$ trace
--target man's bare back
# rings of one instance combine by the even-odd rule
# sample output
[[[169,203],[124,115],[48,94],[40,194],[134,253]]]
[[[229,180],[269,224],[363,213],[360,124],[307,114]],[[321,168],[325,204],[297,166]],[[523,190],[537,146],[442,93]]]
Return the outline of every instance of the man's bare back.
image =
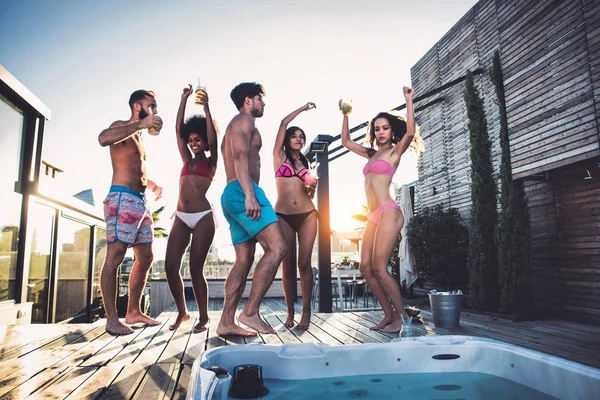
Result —
[[[249,146],[246,153],[247,157],[248,173],[253,181],[258,184],[260,177],[260,157],[259,152],[262,146],[262,140],[259,131],[255,127],[254,122],[254,118],[246,114],[241,113],[234,117],[227,127],[221,147],[225,168],[227,183],[241,179],[236,171],[235,166],[235,161],[233,151],[232,141],[240,139],[240,136],[250,135]]]

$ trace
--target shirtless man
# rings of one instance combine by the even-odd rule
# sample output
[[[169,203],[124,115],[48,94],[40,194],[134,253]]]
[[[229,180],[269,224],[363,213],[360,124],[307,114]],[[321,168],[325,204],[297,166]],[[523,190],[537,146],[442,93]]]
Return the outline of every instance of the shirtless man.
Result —
[[[227,184],[221,198],[221,202],[224,214],[230,225],[230,231],[236,255],[236,259],[225,283],[225,297],[222,315],[216,332],[220,335],[232,335],[255,336],[255,332],[249,331],[235,324],[235,312],[243,293],[248,275],[254,259],[256,241],[260,244],[264,252],[254,271],[252,287],[247,303],[238,318],[240,322],[257,331],[266,334],[275,332],[259,315],[260,304],[272,282],[286,251],[285,241],[279,225],[278,218],[262,189],[258,187],[260,175],[260,160],[259,151],[262,145],[261,135],[255,126],[255,119],[263,116],[265,103],[262,98],[264,94],[262,86],[256,83],[241,83],[231,91],[231,98],[239,111],[229,124],[223,139],[221,148],[227,180]]]
[[[146,177],[146,153],[141,139],[142,129],[154,128],[160,130],[162,126],[162,119],[156,115],[157,104],[153,92],[139,89],[130,95],[129,103],[131,115],[128,121],[116,121],[100,133],[98,140],[101,146],[109,146],[113,173],[109,194],[104,201],[104,210],[106,226],[107,253],[101,276],[101,287],[107,320],[106,329],[110,334],[123,335],[134,333],[132,329],[119,321],[116,306],[117,284],[118,280],[117,271],[124,259],[127,248],[133,246],[135,260],[129,279],[129,298],[125,323],[130,324],[140,323],[150,325],[159,325],[159,322],[143,314],[140,308],[141,297],[146,281],[147,274],[153,260],[152,247],[153,236],[152,217],[145,200],[145,190],[150,189],[158,199],[162,194],[162,188]]]

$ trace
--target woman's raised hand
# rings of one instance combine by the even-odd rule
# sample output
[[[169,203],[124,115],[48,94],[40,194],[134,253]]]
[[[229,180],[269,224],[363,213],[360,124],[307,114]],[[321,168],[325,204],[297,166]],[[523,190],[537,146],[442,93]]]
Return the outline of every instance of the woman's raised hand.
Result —
[[[315,103],[311,102],[309,102],[304,106],[302,107],[302,111],[307,111],[316,108],[316,107]]]
[[[191,94],[193,92],[191,83],[190,85],[189,83],[187,88],[186,86],[183,90],[182,96],[182,100],[187,100],[187,99]]]
[[[413,98],[414,90],[411,88],[404,86],[403,89],[403,93],[406,101],[414,99]]]

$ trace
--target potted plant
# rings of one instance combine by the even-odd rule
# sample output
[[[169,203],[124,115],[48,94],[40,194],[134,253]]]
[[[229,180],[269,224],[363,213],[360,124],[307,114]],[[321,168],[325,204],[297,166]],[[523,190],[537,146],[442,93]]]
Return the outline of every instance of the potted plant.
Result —
[[[441,204],[434,207],[426,207],[412,218],[407,228],[408,241],[412,249],[420,281],[433,281],[440,294],[430,293],[429,297],[435,325],[439,327],[455,327],[459,325],[462,294],[456,291],[466,287],[469,277],[467,265],[468,251],[468,229],[456,208],[445,209]]]

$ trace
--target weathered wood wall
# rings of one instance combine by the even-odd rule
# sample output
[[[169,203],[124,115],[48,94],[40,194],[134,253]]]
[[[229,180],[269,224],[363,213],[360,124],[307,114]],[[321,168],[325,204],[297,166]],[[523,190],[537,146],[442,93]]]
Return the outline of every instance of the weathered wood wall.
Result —
[[[517,0],[513,1],[481,0],[431,49],[410,69],[416,95],[425,93],[462,76],[469,70],[490,69],[494,50],[500,50],[504,72],[513,178],[524,180],[531,214],[536,303],[539,310],[549,313],[563,312],[576,318],[600,321],[600,197],[599,141],[600,93],[600,0]],[[468,220],[470,205],[470,149],[466,110],[463,98],[464,84],[458,84],[416,105],[420,107],[440,97],[444,100],[421,111],[417,117],[427,149],[420,160],[417,209],[442,203],[448,207],[457,207]],[[474,77],[485,104],[494,165],[497,172],[500,160],[498,108],[494,88],[487,74]],[[590,169],[593,180],[583,180],[586,169]]]

